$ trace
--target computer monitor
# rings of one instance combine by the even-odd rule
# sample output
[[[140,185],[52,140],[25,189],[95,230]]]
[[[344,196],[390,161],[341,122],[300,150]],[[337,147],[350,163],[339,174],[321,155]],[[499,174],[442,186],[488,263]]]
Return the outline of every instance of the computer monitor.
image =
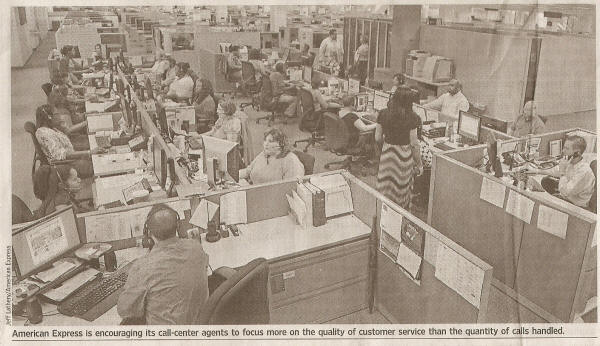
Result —
[[[303,71],[303,78],[304,82],[311,83],[312,81],[312,68],[307,66],[304,66]]]
[[[17,274],[19,280],[49,266],[55,260],[66,253],[80,246],[81,242],[77,228],[74,212],[72,207],[68,207],[57,211],[33,223],[14,232],[12,236],[12,246],[18,269]]]
[[[145,82],[145,90],[146,88],[148,98],[154,100],[154,96],[152,86],[152,84],[149,77],[146,77]]]
[[[458,133],[461,137],[466,138],[475,142],[479,142],[480,133],[481,125],[481,118],[477,116],[464,111],[460,111],[459,115],[458,128]]]
[[[381,91],[375,90],[374,92],[373,107],[375,110],[380,111],[386,108],[389,100],[389,95],[386,93]]]
[[[214,184],[221,180],[232,180],[238,183],[241,157],[239,152],[237,143],[209,136],[205,135],[202,135],[203,147],[203,159],[205,172],[208,176],[209,184]]]
[[[152,146],[153,154],[153,164],[154,172],[161,187],[164,188],[166,181],[167,167],[166,163],[167,159],[167,156],[165,152],[157,142],[155,139]]]
[[[290,47],[286,47],[285,49],[284,47],[283,55],[281,59],[284,63],[287,62],[288,59],[290,54],[290,49],[291,49]]]
[[[108,87],[109,91],[113,89],[114,81],[114,74],[112,73],[110,73],[109,79],[109,83]]]
[[[164,107],[158,107],[157,111],[158,121],[158,125],[160,126],[160,130],[161,134],[165,135],[169,135],[169,131],[167,118],[166,111]]]

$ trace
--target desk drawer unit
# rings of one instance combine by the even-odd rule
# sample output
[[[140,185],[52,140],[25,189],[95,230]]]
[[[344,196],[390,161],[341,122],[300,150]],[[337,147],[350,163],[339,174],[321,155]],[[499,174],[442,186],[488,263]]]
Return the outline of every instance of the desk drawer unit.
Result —
[[[368,240],[365,238],[343,245],[331,247],[326,249],[302,255],[298,257],[272,262],[270,266],[270,293],[271,323],[277,324],[294,323],[316,323],[325,322],[361,309],[365,308],[367,303],[368,245]]]

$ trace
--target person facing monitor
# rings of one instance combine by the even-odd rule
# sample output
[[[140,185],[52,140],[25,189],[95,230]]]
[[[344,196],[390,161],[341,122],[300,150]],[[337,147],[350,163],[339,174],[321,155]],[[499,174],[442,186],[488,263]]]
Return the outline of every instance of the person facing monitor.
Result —
[[[240,170],[240,178],[244,178],[253,184],[257,184],[293,178],[298,178],[304,176],[304,169],[303,165],[295,154],[290,151],[287,145],[287,139],[284,133],[280,129],[272,128],[264,134],[263,150],[250,164],[247,168]]]
[[[168,324],[187,325],[194,324],[208,297],[209,292],[207,271],[208,257],[198,240],[184,239],[177,237],[178,223],[179,218],[177,212],[165,204],[158,204],[153,206],[148,215],[144,227],[144,233],[152,239],[154,245],[150,252],[133,263],[126,282],[117,304],[117,310],[120,316],[130,324]]]
[[[541,134],[545,132],[545,124],[542,119],[538,116],[536,103],[532,100],[525,102],[522,111],[520,115],[509,128],[509,135],[516,137],[524,137],[531,134]]]
[[[454,121],[458,120],[459,115],[459,111],[469,111],[469,105],[468,101],[462,92],[462,85],[460,81],[456,79],[454,79],[449,82],[450,89],[435,100],[424,105],[427,108],[432,108],[440,111],[441,115],[451,119]]]
[[[585,208],[587,207],[593,194],[593,190],[595,185],[595,177],[589,164],[583,160],[582,154],[586,151],[586,142],[584,138],[580,136],[570,136],[566,138],[562,151],[564,156],[560,161],[558,165],[548,170],[541,170],[531,167],[527,170],[548,175],[541,180],[542,187],[550,194],[558,194],[563,198],[576,205]]]

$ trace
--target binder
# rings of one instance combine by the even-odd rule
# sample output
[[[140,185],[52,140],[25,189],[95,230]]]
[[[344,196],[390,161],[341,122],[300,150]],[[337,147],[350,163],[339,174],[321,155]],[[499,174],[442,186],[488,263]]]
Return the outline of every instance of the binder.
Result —
[[[306,206],[307,212],[306,216],[307,220],[307,224],[317,227],[326,224],[325,209],[325,192],[308,182],[304,183],[299,183],[297,187],[297,193],[304,202]]]

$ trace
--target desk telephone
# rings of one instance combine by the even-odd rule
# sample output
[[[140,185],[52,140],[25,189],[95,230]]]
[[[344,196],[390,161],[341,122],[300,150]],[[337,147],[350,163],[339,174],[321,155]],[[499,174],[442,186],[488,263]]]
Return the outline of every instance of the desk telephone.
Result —
[[[428,137],[433,138],[435,138],[444,137],[446,133],[446,124],[444,123],[432,123],[425,126],[423,126],[423,134]]]

